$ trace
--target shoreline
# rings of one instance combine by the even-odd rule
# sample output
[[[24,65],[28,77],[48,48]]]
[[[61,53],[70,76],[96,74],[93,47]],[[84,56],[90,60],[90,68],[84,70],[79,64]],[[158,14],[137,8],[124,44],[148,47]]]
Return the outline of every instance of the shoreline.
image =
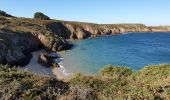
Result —
[[[62,61],[61,61],[58,63],[60,67],[59,68],[55,67],[56,68],[51,67],[47,68],[49,67],[45,67],[38,63],[38,59],[40,51],[34,51],[36,52],[32,52],[32,57],[30,61],[26,66],[22,67],[18,67],[17,69],[22,70],[30,71],[30,72],[41,75],[46,76],[53,77],[59,80],[65,81],[69,81],[70,80],[72,75],[70,74],[72,73],[66,73],[65,70],[64,66],[62,65]]]
[[[43,66],[38,63],[38,58],[40,50],[38,51],[36,51],[32,52],[32,57],[29,63],[24,67],[19,68],[19,69],[26,70],[33,72],[33,73],[43,75],[58,78],[56,79],[60,80],[69,81],[67,80],[71,79],[72,75],[72,73],[67,73],[65,68],[63,64],[63,58],[61,56],[60,52],[59,52],[53,53],[59,55],[59,58],[55,59],[57,64],[59,65],[59,68],[55,67],[57,68],[51,68],[53,67],[48,68]],[[116,34],[118,35],[122,35],[132,33],[148,33],[146,32],[125,32],[127,33]],[[95,37],[95,38],[102,37],[116,36],[112,34],[108,35]],[[62,51],[61,52],[63,52],[68,51],[66,50]],[[154,32],[148,32],[151,33],[156,33]],[[166,33],[170,33],[168,32],[163,32]],[[86,39],[90,39],[92,38],[88,38]],[[70,39],[67,41],[71,41]],[[71,49],[73,48],[69,49],[69,50],[73,50]],[[158,33],[160,32],[155,32]],[[78,38],[77,40],[79,40]],[[82,41],[81,39],[80,41]],[[74,49],[74,46],[73,47]]]

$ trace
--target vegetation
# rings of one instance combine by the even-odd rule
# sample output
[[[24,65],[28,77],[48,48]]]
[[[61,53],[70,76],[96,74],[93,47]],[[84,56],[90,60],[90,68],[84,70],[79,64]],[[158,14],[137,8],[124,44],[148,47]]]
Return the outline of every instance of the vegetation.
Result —
[[[115,67],[110,65],[101,70],[101,75],[97,76],[85,76],[81,74],[76,74],[74,78],[71,80],[70,84],[75,87],[79,90],[85,90],[89,92],[87,93],[92,93],[90,96],[86,95],[87,98],[92,99],[111,100],[113,99],[118,100],[126,100],[124,99],[133,100],[161,100],[166,99],[168,100],[170,97],[170,65],[149,66],[147,66],[143,69],[137,72],[131,70],[131,69],[124,67]]]
[[[41,100],[51,99],[53,100],[58,99],[87,100],[122,100],[126,99],[131,100],[154,100],[152,99],[159,100],[165,100],[170,98],[170,65],[148,66],[145,67],[139,71],[133,71],[126,67],[117,67],[108,65],[100,71],[100,75],[94,76],[86,76],[81,74],[77,74],[68,82],[63,82],[46,76],[42,76],[34,74],[30,72],[19,70],[14,69],[16,68],[9,68],[6,66],[0,65],[0,98],[3,99],[43,99]]]
[[[34,18],[37,19],[45,20],[49,20],[50,18],[44,14],[40,12],[36,12],[34,15]]]
[[[40,98],[43,100],[52,99],[56,99],[58,98],[68,90],[68,84],[61,81],[57,81],[57,80],[46,76],[42,76],[38,75],[25,71],[19,70],[14,69],[16,68],[8,68],[9,66],[5,65],[7,66],[0,65],[0,99],[2,100],[6,100],[23,99],[28,99],[28,100],[32,99],[36,99]]]
[[[116,78],[120,78],[129,76],[133,73],[132,69],[128,68],[129,67],[125,67],[117,66],[119,67],[114,67],[110,65],[105,66],[103,69],[100,70],[101,75],[107,77],[111,77],[111,78],[115,77]]]

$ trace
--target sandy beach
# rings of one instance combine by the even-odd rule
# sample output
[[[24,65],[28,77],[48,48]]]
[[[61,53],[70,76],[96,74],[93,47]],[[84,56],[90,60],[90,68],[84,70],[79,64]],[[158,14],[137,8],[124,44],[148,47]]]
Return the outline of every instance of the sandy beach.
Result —
[[[70,80],[72,75],[71,74],[67,75],[66,75],[60,71],[60,68],[53,68],[52,71],[55,76],[58,80],[66,81]]]
[[[38,58],[40,51],[35,51],[37,52],[33,52],[32,55],[33,55],[32,59],[31,59],[29,64],[24,67],[20,67],[19,69],[30,71],[37,74],[48,76],[57,78],[59,80],[67,81],[71,78],[71,74],[66,74],[61,71],[62,70],[64,69],[60,68],[50,68],[52,67],[48,68],[43,66],[38,63]]]

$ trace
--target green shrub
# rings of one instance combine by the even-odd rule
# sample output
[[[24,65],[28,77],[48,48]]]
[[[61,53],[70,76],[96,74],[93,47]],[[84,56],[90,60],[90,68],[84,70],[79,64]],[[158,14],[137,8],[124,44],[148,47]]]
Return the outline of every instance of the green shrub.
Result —
[[[109,65],[105,66],[102,70],[101,68],[100,73],[102,76],[116,78],[126,77],[132,74],[133,73],[132,69],[131,69],[127,67],[123,67],[119,66],[118,67],[116,66]]]
[[[139,71],[133,74],[133,76],[135,76],[137,80],[144,82],[146,84],[147,83],[151,84],[149,83],[155,83],[155,81],[166,79],[169,75],[170,77],[170,65],[166,65],[162,64],[163,65],[148,66],[145,67]]]
[[[122,100],[126,99],[133,100],[153,100],[153,99],[157,100],[170,99],[170,65],[147,66],[142,69],[138,71],[134,72],[130,69],[125,67],[119,67],[107,66],[100,71],[104,76],[108,76],[110,78],[101,77],[101,75],[93,76],[87,76],[79,73],[74,76],[69,82],[70,83],[65,83],[49,77],[42,76],[36,75],[26,71],[18,70],[14,68],[10,68],[7,66],[0,65],[0,99],[5,97],[9,97],[7,99],[25,98],[30,99],[36,99],[37,97],[43,99],[50,99],[59,98],[68,99],[97,100],[111,100],[109,99]],[[116,79],[115,76],[120,76]]]
[[[34,15],[34,18],[37,19],[45,20],[49,20],[50,18],[44,14],[40,12],[36,12]]]
[[[96,88],[95,89],[101,88],[103,83],[100,79],[93,77],[89,76],[89,77],[83,75],[79,73],[77,74],[75,74],[74,78],[70,81],[71,85],[75,86],[78,85],[81,87],[94,88],[92,89]]]
[[[95,93],[94,98],[103,99],[113,99],[117,100],[122,99],[142,100],[146,99],[147,100],[160,99],[160,100],[169,98],[170,96],[170,88],[169,86],[170,84],[168,80],[170,79],[170,66],[168,65],[148,66],[147,66],[140,70],[135,72],[130,69],[126,67],[115,67],[110,65],[106,65],[100,72],[101,75],[97,76],[87,76],[80,74],[76,74],[70,82],[70,86],[73,87],[78,87],[78,89],[74,90],[76,88],[72,88],[72,91],[77,91],[78,94],[81,90],[88,90],[90,89]],[[103,76],[105,77],[100,77]]]
[[[19,98],[19,100],[28,100],[32,99],[41,98],[42,100],[46,100],[56,99],[61,95],[63,95],[67,90],[68,92],[68,84],[61,81],[59,81],[53,78],[51,78],[47,76],[43,76],[37,75],[27,71],[20,70],[16,70],[16,68],[9,68],[9,66],[8,65],[4,66],[5,65],[0,65],[0,100],[15,100]]]

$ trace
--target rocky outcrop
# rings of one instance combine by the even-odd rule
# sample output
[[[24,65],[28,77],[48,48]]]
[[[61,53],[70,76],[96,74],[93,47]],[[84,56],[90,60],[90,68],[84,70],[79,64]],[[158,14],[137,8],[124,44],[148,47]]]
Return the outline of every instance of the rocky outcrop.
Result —
[[[66,50],[70,48],[71,48],[72,45],[69,43],[63,38],[59,36],[53,34],[47,31],[41,32],[31,32],[33,31],[27,32],[13,32],[12,30],[8,29],[6,29],[2,28],[0,32],[0,45],[1,49],[0,50],[0,63],[3,64],[8,64],[13,66],[14,65],[18,66],[18,65],[22,66],[28,63],[31,57],[31,52],[37,50],[41,48],[46,48],[47,50],[56,52],[57,51]]]
[[[67,41],[62,37],[55,35],[51,33],[48,33],[48,30],[47,33],[43,34],[42,33],[44,32],[38,33],[40,32],[36,33],[33,33],[41,42],[45,48],[49,49],[49,50],[54,52],[58,51],[67,50],[71,48],[72,46],[72,44]]]
[[[10,20],[14,20],[13,19],[9,19],[3,18],[0,22],[0,63],[3,64],[8,64],[14,66],[14,65],[18,66],[23,66],[28,63],[31,57],[31,52],[44,48],[50,51],[56,52],[57,51],[66,50],[71,48],[73,46],[68,42],[64,39],[64,38],[49,31],[44,29],[44,27],[37,24],[31,24],[24,22],[23,24],[23,22],[19,24],[18,25],[18,21],[15,19],[17,22],[16,24]]]
[[[22,33],[18,32],[16,33],[8,30],[8,32],[1,30],[0,33],[0,48],[1,46],[0,53],[0,62],[1,64],[18,65],[24,65],[28,63],[31,57],[31,52],[37,50],[42,49],[40,48],[45,48],[50,51],[57,51],[66,50],[70,48],[71,46],[71,44],[67,42],[64,38],[58,36],[54,36],[48,35],[41,33]]]
[[[52,62],[50,58],[48,57],[47,52],[43,51],[41,51],[39,56],[38,61],[41,65],[49,67],[52,65]]]
[[[33,51],[39,49],[40,45],[40,42],[29,33],[24,33],[26,34],[20,33],[15,33],[0,31],[0,61],[1,64],[18,65],[23,65],[28,63],[31,57],[31,51]]]
[[[59,67],[57,63],[56,64],[55,59],[59,58],[59,56],[55,54],[54,55],[49,53],[50,52],[48,52],[44,50],[43,49],[40,53],[38,60],[39,63],[44,66],[48,67],[52,66],[55,67]]]
[[[49,32],[57,34],[59,36],[64,37],[62,38],[67,38],[68,39],[71,34],[71,30],[66,27],[63,23],[59,22],[48,22],[48,23],[43,25],[43,27],[44,29],[49,31]]]

